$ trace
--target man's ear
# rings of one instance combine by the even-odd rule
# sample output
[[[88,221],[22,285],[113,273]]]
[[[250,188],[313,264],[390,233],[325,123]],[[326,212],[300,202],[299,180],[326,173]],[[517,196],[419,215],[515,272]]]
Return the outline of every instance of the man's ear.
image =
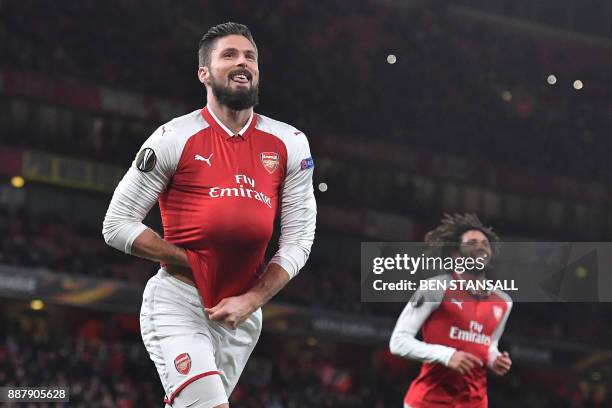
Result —
[[[210,79],[210,72],[207,66],[202,66],[198,68],[197,74],[199,81],[205,85],[209,85]]]

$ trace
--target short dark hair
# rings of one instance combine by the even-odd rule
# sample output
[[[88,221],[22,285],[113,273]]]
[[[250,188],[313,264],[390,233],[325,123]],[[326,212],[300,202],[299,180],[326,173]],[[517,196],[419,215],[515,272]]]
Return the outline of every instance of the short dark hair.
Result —
[[[445,214],[439,226],[425,234],[425,241],[429,248],[430,253],[439,250],[442,256],[448,256],[459,248],[462,235],[467,231],[476,230],[481,231],[487,238],[492,245],[493,253],[498,252],[493,245],[499,241],[499,236],[495,233],[491,227],[485,227],[476,214],[467,213],[465,214]]]
[[[255,42],[249,28],[245,25],[233,22],[226,22],[212,27],[204,34],[199,43],[198,54],[198,60],[199,66],[209,66],[211,58],[211,51],[217,39],[231,35],[241,35],[248,39],[253,45],[257,49]]]

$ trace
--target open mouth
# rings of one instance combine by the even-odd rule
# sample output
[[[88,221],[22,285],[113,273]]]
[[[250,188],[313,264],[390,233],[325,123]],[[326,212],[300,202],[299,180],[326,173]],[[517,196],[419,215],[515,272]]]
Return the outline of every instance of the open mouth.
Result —
[[[489,253],[486,250],[478,249],[474,251],[473,251],[471,255],[476,258],[481,258],[486,259],[490,257]]]
[[[251,81],[252,77],[252,75],[247,71],[238,71],[231,73],[229,77],[233,81],[242,84],[247,84]]]

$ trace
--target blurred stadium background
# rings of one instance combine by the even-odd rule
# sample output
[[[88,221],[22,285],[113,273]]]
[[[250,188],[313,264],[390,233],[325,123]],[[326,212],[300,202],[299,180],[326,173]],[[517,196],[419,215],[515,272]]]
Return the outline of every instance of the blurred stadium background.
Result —
[[[403,304],[361,304],[359,288],[360,241],[417,240],[447,212],[475,211],[506,239],[612,241],[612,203],[609,124],[612,117],[612,3],[604,0],[493,0],[423,1],[413,0],[265,1],[74,1],[1,0],[0,11],[0,385],[68,385],[71,391],[70,407],[162,407],[163,389],[140,339],[137,315],[144,283],[156,270],[156,264],[123,255],[105,246],[101,236],[101,221],[113,190],[145,138],[163,121],[204,105],[205,92],[195,77],[197,41],[210,26],[230,19],[249,25],[259,46],[262,80],[260,112],[293,124],[307,133],[316,162],[315,184],[319,208],[318,233],[309,264],[265,310],[264,333],[231,400],[233,408],[398,407],[420,365],[390,356],[387,339]],[[612,341],[612,304],[516,304],[501,342],[515,360],[509,376],[490,380],[491,407],[611,407]],[[159,229],[159,214],[154,209],[147,222]]]

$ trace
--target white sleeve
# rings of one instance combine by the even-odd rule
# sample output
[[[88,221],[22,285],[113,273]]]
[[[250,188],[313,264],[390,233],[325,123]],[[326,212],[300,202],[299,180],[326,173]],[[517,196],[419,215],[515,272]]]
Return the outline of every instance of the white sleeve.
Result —
[[[390,342],[390,349],[391,353],[405,358],[430,363],[439,363],[447,366],[450,359],[456,349],[448,346],[425,343],[416,339],[415,337],[425,321],[439,306],[442,300],[444,294],[443,290],[434,292],[430,291],[425,292],[417,291],[411,300],[406,306],[400,316],[393,331]]]
[[[167,125],[157,129],[142,146],[131,166],[118,185],[115,190],[104,219],[102,232],[106,243],[119,250],[130,254],[133,242],[147,227],[142,222],[145,217],[157,200],[160,193],[164,190],[175,171],[181,153],[177,151],[180,147],[173,143],[173,138]]]
[[[506,323],[510,314],[511,309],[513,305],[512,300],[506,300],[507,308],[505,313],[499,324],[496,329],[493,333],[491,339],[491,344],[489,348],[487,364],[488,367],[491,368],[497,357],[501,354],[498,348],[498,344],[501,337],[504,331]]]
[[[281,235],[279,241],[279,249],[269,262],[278,264],[289,273],[290,278],[294,277],[305,264],[309,256],[315,233],[316,217],[316,204],[314,195],[312,178],[314,165],[306,136],[302,132],[292,137],[291,143],[287,143],[287,174],[281,190]]]

